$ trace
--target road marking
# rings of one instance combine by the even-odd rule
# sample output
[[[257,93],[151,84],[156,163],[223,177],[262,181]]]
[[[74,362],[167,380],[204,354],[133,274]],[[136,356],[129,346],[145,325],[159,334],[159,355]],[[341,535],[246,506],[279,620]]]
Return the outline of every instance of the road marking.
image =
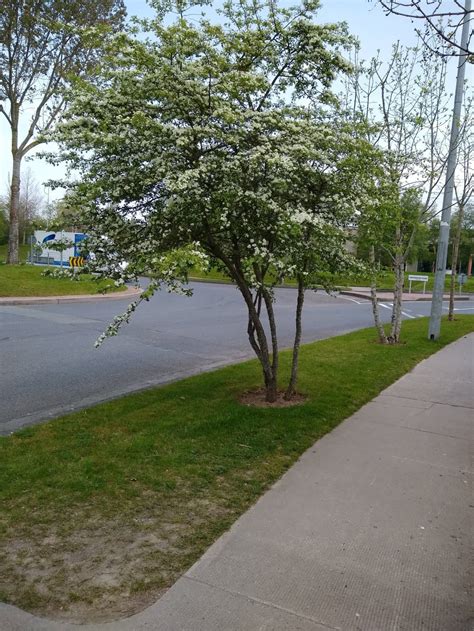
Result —
[[[416,316],[412,315],[409,314],[404,311],[401,311],[402,315],[403,315],[408,318],[412,319],[416,319]],[[381,306],[387,309],[391,309],[393,308],[393,304],[391,303],[388,304],[390,305],[387,305],[383,303],[379,303],[380,305]]]
[[[338,295],[340,296],[335,296],[346,300],[348,300],[359,305],[364,304],[368,304],[368,302],[369,301],[365,300],[362,302],[346,296],[344,296]]]

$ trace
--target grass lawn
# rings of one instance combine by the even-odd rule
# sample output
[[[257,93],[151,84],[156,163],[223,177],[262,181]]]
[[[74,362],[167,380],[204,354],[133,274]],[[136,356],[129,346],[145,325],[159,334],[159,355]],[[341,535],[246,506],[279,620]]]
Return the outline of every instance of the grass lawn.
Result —
[[[350,286],[370,286],[370,278],[363,276],[337,276],[335,279],[336,284],[340,285],[344,284]],[[378,289],[393,289],[394,283],[394,274],[388,270],[379,274],[378,279]],[[426,291],[432,291],[434,283],[434,273],[428,272],[405,272],[405,291],[409,290],[409,284],[408,275],[415,275],[428,276],[428,281],[426,284]],[[474,276],[470,276],[463,288],[463,292],[474,292]],[[412,282],[412,290],[420,292],[423,290],[423,283],[419,282]],[[451,277],[447,275],[445,281],[445,285],[446,291],[449,291],[451,281]],[[457,293],[460,287],[456,281],[455,292]]]
[[[30,245],[19,245],[19,252],[20,262],[26,262],[27,257],[30,249]],[[7,255],[7,248],[8,248],[7,244],[2,244],[0,247],[0,264],[6,261]]]
[[[0,562],[0,587],[2,599],[42,615],[79,621],[112,619],[128,615],[153,602],[310,446],[319,438],[431,353],[474,329],[474,316],[465,315],[450,323],[444,321],[440,341],[427,341],[427,318],[403,322],[404,343],[396,347],[377,345],[372,328],[307,345],[302,348],[299,390],[309,398],[301,407],[257,410],[237,403],[240,392],[261,385],[261,375],[256,361],[250,361],[138,393],[23,430],[0,440],[0,487],[2,555]],[[282,377],[286,378],[289,367],[289,352],[282,352]]]
[[[74,281],[67,278],[56,278],[46,277],[41,274],[46,268],[42,266],[24,265],[0,265],[0,297],[22,297],[33,296],[38,297],[63,295],[96,294],[106,289],[113,292],[118,290],[111,281],[97,281],[88,276],[79,277],[81,280]]]
[[[363,287],[369,287],[371,281],[369,277],[362,275],[337,275],[333,277],[332,281],[336,287],[343,288],[354,287],[358,286]],[[231,282],[222,272],[212,269],[204,273],[196,270],[191,275],[192,278],[198,280],[206,280],[212,282]],[[380,273],[378,277],[378,290],[389,289],[393,289],[394,283],[394,272],[386,271]],[[416,273],[405,273],[405,288],[408,292],[409,285],[408,276],[411,274],[424,275],[429,277],[426,287],[427,292],[433,290],[434,277],[433,273],[418,272]],[[474,293],[474,276],[470,276],[463,288],[463,292],[469,292]],[[412,291],[423,291],[423,283],[412,282]],[[445,286],[447,291],[449,291],[451,281],[450,276],[446,276]],[[297,284],[289,278],[284,284],[295,285]],[[456,294],[459,290],[459,286],[456,282]]]

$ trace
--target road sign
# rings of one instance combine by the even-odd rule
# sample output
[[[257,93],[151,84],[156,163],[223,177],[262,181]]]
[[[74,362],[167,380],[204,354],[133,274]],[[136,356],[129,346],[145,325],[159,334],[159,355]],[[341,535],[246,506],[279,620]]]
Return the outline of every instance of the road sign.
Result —
[[[411,281],[428,282],[429,278],[428,276],[424,275],[409,275],[408,279]]]
[[[460,273],[458,276],[458,283],[461,285],[465,284],[467,281],[467,275],[463,273]]]
[[[85,260],[85,258],[80,256],[72,256],[74,257],[69,257],[69,265],[72,267],[80,267],[84,266]]]
[[[411,293],[412,283],[412,281],[417,282],[423,282],[423,294],[425,293],[426,283],[428,282],[429,278],[428,276],[424,275],[415,275],[411,274],[408,276],[409,284],[409,293]]]

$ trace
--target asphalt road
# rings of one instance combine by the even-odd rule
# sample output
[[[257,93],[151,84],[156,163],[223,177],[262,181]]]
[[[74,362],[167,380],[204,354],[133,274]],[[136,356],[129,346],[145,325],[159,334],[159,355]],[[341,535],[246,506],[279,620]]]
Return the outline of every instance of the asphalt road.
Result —
[[[127,302],[118,300],[67,304],[16,306],[0,306],[0,433],[6,434],[22,427],[137,390],[254,356],[246,338],[246,313],[242,298],[234,286],[213,284],[195,283],[193,298],[159,292],[149,303],[141,305],[129,324],[124,326],[118,336],[107,340],[99,349],[94,349],[94,342],[113,317],[125,309]],[[370,302],[312,292],[307,294],[303,322],[303,342],[319,339],[372,325]],[[278,289],[276,302],[277,322],[282,347],[291,345],[294,332],[294,289]],[[405,317],[411,318],[429,314],[430,303],[426,302],[405,303]],[[456,308],[474,314],[474,302],[461,302]],[[386,319],[390,316],[389,304],[380,310]]]

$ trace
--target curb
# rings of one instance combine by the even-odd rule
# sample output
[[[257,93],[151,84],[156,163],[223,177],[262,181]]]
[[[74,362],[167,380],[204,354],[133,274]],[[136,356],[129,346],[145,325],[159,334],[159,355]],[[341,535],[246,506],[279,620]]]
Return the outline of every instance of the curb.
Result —
[[[22,297],[0,297],[0,306],[13,306],[39,304],[56,304],[80,302],[91,302],[109,300],[120,300],[138,297],[143,289],[129,288],[126,291],[103,294],[84,294],[65,296]]]

